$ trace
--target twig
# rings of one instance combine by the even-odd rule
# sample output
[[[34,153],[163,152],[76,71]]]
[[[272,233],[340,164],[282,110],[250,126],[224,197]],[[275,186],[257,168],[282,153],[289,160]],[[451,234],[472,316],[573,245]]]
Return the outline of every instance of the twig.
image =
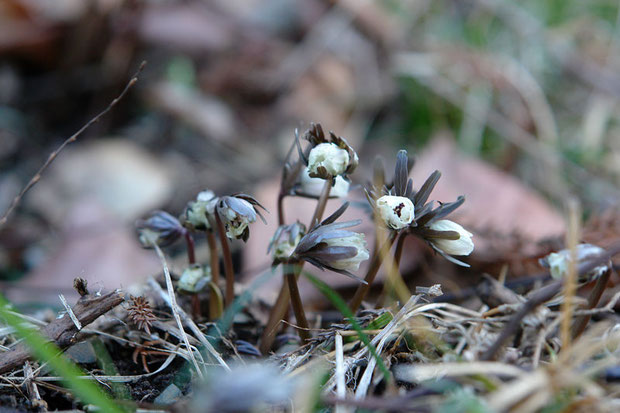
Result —
[[[169,304],[178,327],[181,333],[182,338],[187,348],[188,353],[199,377],[202,379],[203,377],[202,371],[194,355],[186,333],[185,333],[179,313],[180,308],[177,303],[170,273],[165,257],[159,246],[153,242],[153,246],[162,264],[169,298]]]
[[[25,385],[29,395],[31,399],[30,402],[36,411],[47,411],[48,405],[46,401],[42,399],[35,381],[33,371],[30,362],[26,361],[24,364],[23,369],[25,381]]]
[[[104,314],[124,301],[123,295],[117,290],[101,296],[86,295],[81,297],[72,309],[73,312],[83,327],[88,325]],[[69,316],[66,314],[61,317],[56,319],[40,330],[43,335],[47,337],[56,345],[61,348],[65,348],[76,343],[78,331],[75,324]],[[13,370],[22,366],[24,362],[30,358],[30,353],[25,345],[20,345],[11,351],[0,354],[0,374]]]
[[[336,364],[335,368],[336,390],[336,395],[340,400],[344,400],[346,396],[345,367],[344,369],[343,341],[342,336],[336,331],[335,338],[335,358]],[[336,413],[345,413],[349,411],[349,410],[340,405],[336,405],[335,410]]]
[[[144,60],[136,72],[126,85],[122,92],[101,112],[89,121],[74,134],[67,139],[55,150],[50,154],[45,162],[27,184],[13,200],[8,208],[0,219],[0,229],[6,224],[9,216],[18,205],[23,197],[34,185],[40,181],[43,173],[56,158],[65,147],[76,141],[81,134],[93,124],[97,122],[113,108],[126,94],[129,90],[138,81],[138,76],[146,65]]]
[[[73,322],[78,332],[82,329],[82,326],[78,319],[73,312],[71,308],[62,294],[61,295],[60,293],[59,298],[61,302],[65,308],[67,312],[67,313]]]

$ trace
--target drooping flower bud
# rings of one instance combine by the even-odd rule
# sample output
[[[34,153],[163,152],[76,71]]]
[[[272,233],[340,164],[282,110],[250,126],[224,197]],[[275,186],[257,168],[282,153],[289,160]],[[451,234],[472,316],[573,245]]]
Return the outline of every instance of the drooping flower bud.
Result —
[[[202,290],[211,280],[211,272],[210,267],[204,267],[199,264],[194,264],[184,270],[178,282],[178,289],[191,293],[196,293]]]
[[[292,256],[302,259],[321,269],[328,269],[351,277],[359,281],[365,282],[350,272],[358,270],[361,262],[368,259],[369,255],[363,234],[343,229],[360,224],[361,220],[350,221],[338,223],[333,222],[349,207],[347,202],[342,207],[308,232],[299,242]]]
[[[323,188],[325,180],[318,178],[314,178],[309,175],[308,168],[304,168],[300,174],[300,182],[298,194],[313,197],[319,197]],[[348,194],[350,183],[339,174],[334,180],[334,183],[329,193],[330,197],[344,197]]]
[[[438,220],[429,224],[429,228],[434,231],[443,232],[449,232],[458,233],[458,238],[452,239],[438,237],[434,237],[431,242],[435,247],[446,254],[460,256],[465,256],[471,254],[474,248],[474,244],[472,240],[473,234],[466,230],[460,225],[450,220]]]
[[[213,191],[206,190],[198,193],[196,200],[189,203],[185,211],[184,220],[184,224],[194,230],[206,230],[211,229],[212,222],[209,218],[213,216],[214,210],[218,200]]]
[[[270,242],[268,249],[268,253],[271,252],[274,260],[274,265],[277,265],[279,262],[286,261],[292,254],[302,237],[306,232],[306,226],[299,222],[289,225],[281,225],[276,231]]]
[[[571,253],[570,249],[563,249],[562,251],[551,253],[539,261],[544,267],[549,268],[552,277],[556,279],[560,279],[567,275],[569,263],[571,260]],[[577,245],[576,253],[577,261],[577,265],[579,265],[603,254],[605,250],[595,245],[584,243]],[[591,280],[599,277],[609,268],[609,263],[603,263],[603,264],[594,268],[587,273],[583,278]]]
[[[415,210],[412,201],[407,197],[391,195],[385,195],[376,200],[376,211],[387,227],[395,230],[399,230],[407,227],[413,222]]]
[[[143,246],[149,248],[156,244],[162,247],[170,245],[187,232],[177,218],[164,211],[155,211],[145,220],[141,220],[137,221],[136,225],[138,232],[140,241]]]
[[[221,197],[217,204],[216,209],[226,229],[226,235],[230,238],[243,239],[245,242],[249,236],[249,224],[255,222],[258,215],[265,224],[266,222],[263,216],[253,206],[258,206],[264,209],[260,203],[251,196],[243,194]]]

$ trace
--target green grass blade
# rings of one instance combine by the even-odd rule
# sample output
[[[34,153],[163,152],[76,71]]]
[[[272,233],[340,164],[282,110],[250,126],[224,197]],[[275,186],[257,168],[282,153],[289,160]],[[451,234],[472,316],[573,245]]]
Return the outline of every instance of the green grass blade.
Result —
[[[389,382],[391,378],[390,372],[389,371],[378,354],[375,348],[370,341],[370,340],[356,320],[354,315],[340,295],[325,283],[313,275],[307,272],[303,272],[304,276],[324,295],[325,295],[330,301],[342,314],[351,324],[354,329],[358,334],[359,338],[368,348],[371,354],[376,361],[377,365],[383,374],[386,381]]]
[[[78,397],[85,403],[97,406],[106,412],[119,413],[123,413],[126,411],[119,407],[91,381],[79,377],[86,375],[80,368],[60,354],[61,350],[36,331],[23,326],[23,321],[17,316],[6,309],[9,304],[7,300],[0,294],[0,316],[8,325],[16,330],[17,335],[21,337],[30,349],[33,356],[42,362],[47,362],[54,373],[63,378],[63,383]]]

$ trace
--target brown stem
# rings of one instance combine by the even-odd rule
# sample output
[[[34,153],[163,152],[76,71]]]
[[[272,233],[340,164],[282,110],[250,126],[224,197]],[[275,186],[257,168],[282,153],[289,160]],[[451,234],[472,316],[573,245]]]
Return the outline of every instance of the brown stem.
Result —
[[[283,205],[283,201],[285,197],[285,195],[281,193],[278,196],[277,203],[278,221],[278,225],[280,226],[284,225],[285,221],[284,214]]]
[[[225,300],[225,305],[226,307],[230,305],[234,299],[234,274],[232,257],[229,244],[224,225],[218,212],[216,212],[215,217],[218,229],[224,262],[225,275],[226,279]]]
[[[213,282],[217,285],[219,282],[220,271],[219,262],[219,257],[217,247],[217,243],[214,232],[211,230],[207,230],[206,232],[209,249],[210,258],[211,278]]]
[[[372,261],[365,277],[366,284],[359,284],[359,285],[349,305],[350,310],[355,314],[366,296],[373,282],[382,263],[382,256],[387,253],[395,240],[396,232],[391,232],[388,238],[384,243],[379,250],[375,251]]]
[[[278,325],[285,315],[288,309],[290,298],[290,291],[288,287],[288,283],[286,278],[283,278],[283,282],[279,294],[271,311],[266,325],[261,338],[259,348],[262,354],[266,354],[270,351],[276,336],[278,329]]]
[[[195,256],[195,244],[192,236],[190,232],[186,230],[184,234],[187,246],[187,252],[189,265],[195,264],[196,261]]]
[[[201,305],[198,293],[194,293],[191,297],[191,303],[193,319],[197,321],[197,323],[202,314],[201,313]]]
[[[610,265],[605,271],[597,280],[595,285],[589,295],[588,300],[587,309],[592,309],[596,308],[605,289],[612,273],[611,262]],[[576,317],[571,329],[571,335],[574,340],[582,334],[591,318],[591,314]]]
[[[315,223],[320,222],[324,213],[329,196],[331,188],[331,184],[332,180],[331,178],[324,180],[324,185],[320,194],[316,208],[310,223],[309,228],[313,227]]]
[[[290,297],[296,320],[298,326],[297,331],[303,343],[308,341],[311,337],[309,330],[309,325],[305,313],[302,302],[297,283],[298,274],[301,270],[300,262],[292,262],[284,265],[284,270],[286,273],[285,279],[286,278],[289,289]]]
[[[400,267],[400,263],[404,247],[404,243],[407,233],[402,231],[397,240],[395,249],[394,254],[394,268],[398,271]],[[388,287],[389,283],[385,283],[384,287],[377,301],[375,308],[379,309],[381,305],[387,301],[388,293],[388,289],[390,295],[393,290]],[[377,243],[376,241],[373,252],[373,256],[378,253],[377,247]],[[378,240],[378,233],[376,232],[375,236]]]

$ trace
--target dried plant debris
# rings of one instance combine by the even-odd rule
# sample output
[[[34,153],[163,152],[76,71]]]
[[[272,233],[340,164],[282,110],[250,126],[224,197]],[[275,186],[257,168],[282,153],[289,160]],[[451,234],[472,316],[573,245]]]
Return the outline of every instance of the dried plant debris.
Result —
[[[447,217],[466,201],[462,196],[451,202],[431,199],[441,173],[433,172],[418,189],[410,176],[411,162],[405,150],[397,151],[393,182],[386,182],[384,170],[376,163],[373,180],[365,190],[377,236],[377,245],[369,252],[364,233],[351,230],[363,220],[340,220],[350,204],[346,202],[324,220],[326,200],[340,197],[338,178],[346,180],[358,165],[357,153],[344,139],[314,124],[302,136],[311,144],[303,149],[297,132],[294,138],[298,151],[289,153],[279,196],[315,198],[315,213],[305,222],[288,222],[278,204],[278,226],[264,252],[272,256],[271,274],[283,274],[280,292],[273,302],[256,302],[251,295],[264,280],[261,276],[239,284],[231,246],[243,247],[251,235],[249,226],[262,216],[260,201],[247,194],[219,195],[204,189],[178,215],[159,210],[137,223],[137,241],[154,252],[162,265],[163,277],[151,278],[138,295],[130,295],[125,306],[95,323],[96,319],[124,300],[120,292],[92,293],[81,278],[74,282],[81,299],[72,308],[61,294],[66,313],[60,319],[44,321],[21,315],[23,322],[37,325],[48,338],[63,348],[93,337],[92,355],[76,359],[85,374],[102,384],[117,402],[132,408],[203,412],[308,411],[375,411],[534,411],[593,407],[612,412],[620,405],[617,368],[620,361],[620,329],[615,311],[620,292],[614,285],[614,258],[620,251],[620,242],[606,243],[605,248],[589,243],[574,244],[570,249],[556,248],[540,260],[538,270],[547,271],[525,290],[514,291],[504,282],[507,270],[497,279],[485,273],[466,301],[454,303],[442,291],[442,284],[407,285],[399,273],[405,238],[411,236],[424,240],[413,247],[437,252],[442,262],[459,272],[468,264],[453,257],[471,255],[475,240],[471,232]],[[0,326],[0,401],[9,396],[34,409],[63,407],[59,400],[86,409],[74,396],[52,382],[63,380],[28,360],[30,355],[11,325]],[[327,284],[320,284],[302,268],[307,263],[327,273],[339,273],[353,278],[359,286],[348,302]],[[328,299],[322,307],[305,307],[297,282],[306,276]],[[380,300],[372,304],[366,295],[382,265],[391,273]],[[194,240],[206,235],[209,261],[200,255]],[[565,279],[574,275],[579,295],[566,294]],[[99,313],[88,310],[102,301],[111,301]],[[569,313],[563,308],[567,296],[576,304]],[[188,255],[170,260],[169,254],[180,249]],[[360,263],[371,261],[362,275]],[[221,260],[226,278],[219,279]],[[570,329],[562,328],[568,313]],[[287,316],[291,305],[295,319]],[[175,244],[184,238],[184,248]]]

